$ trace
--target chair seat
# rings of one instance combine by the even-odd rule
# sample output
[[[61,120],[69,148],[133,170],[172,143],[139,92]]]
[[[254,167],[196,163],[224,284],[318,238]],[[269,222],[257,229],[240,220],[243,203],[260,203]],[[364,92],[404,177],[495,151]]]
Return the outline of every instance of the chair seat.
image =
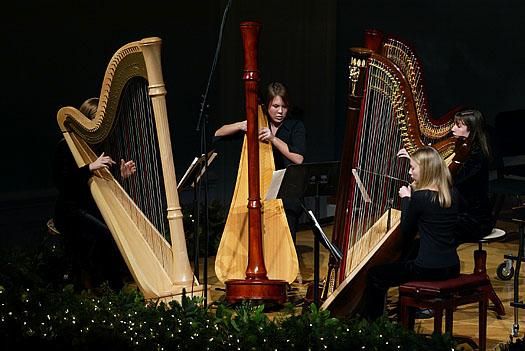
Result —
[[[431,296],[437,296],[450,294],[472,288],[476,288],[491,284],[486,274],[461,274],[456,278],[440,281],[413,281],[400,285],[399,290],[400,294],[413,294]]]
[[[413,330],[415,322],[415,308],[431,308],[434,314],[434,332],[438,333],[442,333],[442,327],[443,311],[445,311],[446,322],[445,327],[445,331],[453,335],[453,325],[454,309],[460,306],[473,303],[479,303],[479,319],[478,323],[479,333],[479,351],[486,351],[487,306],[488,304],[488,287],[491,287],[487,274],[472,273],[474,274],[460,274],[458,277],[442,281],[413,281],[401,285],[399,289],[400,313],[400,320],[402,325]]]
[[[498,228],[493,228],[492,232],[486,236],[481,239],[480,241],[484,242],[488,242],[497,240],[505,236],[506,234],[507,233],[503,230]]]

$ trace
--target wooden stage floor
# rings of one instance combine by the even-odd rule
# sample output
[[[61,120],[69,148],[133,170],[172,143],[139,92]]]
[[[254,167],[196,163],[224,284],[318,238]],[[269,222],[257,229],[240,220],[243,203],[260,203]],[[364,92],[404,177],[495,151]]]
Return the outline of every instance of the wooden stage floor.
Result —
[[[513,299],[513,280],[505,281],[499,280],[496,276],[496,267],[503,262],[505,254],[517,254],[518,240],[517,234],[511,234],[505,241],[485,244],[484,248],[487,252],[487,270],[496,292],[504,304],[506,311],[506,315],[499,319],[489,303],[487,334],[487,350],[493,350],[501,343],[506,343],[511,333],[514,319],[513,308],[510,307],[510,303]],[[290,296],[292,300],[300,300],[306,292],[307,284],[313,281],[313,236],[311,230],[305,230],[297,233],[297,248],[299,255],[300,267],[303,279],[303,284],[293,283]],[[472,338],[476,343],[478,335],[478,308],[477,304],[460,307],[454,314],[454,337],[463,336]],[[217,279],[214,272],[214,257],[210,257],[208,264],[208,281],[211,291],[209,299],[213,302],[224,297],[223,285]],[[473,253],[478,244],[463,244],[458,249],[461,262],[461,272],[472,272],[473,266]],[[433,318],[416,320],[416,326],[422,333],[431,334],[433,327]],[[322,246],[320,255],[321,269],[321,279],[326,276],[328,253]],[[497,227],[505,230],[509,233],[518,231],[518,227],[513,223],[506,222],[502,223],[498,222]],[[525,327],[525,309],[519,309],[520,338],[524,337]],[[389,294],[390,306],[397,301],[397,289],[390,289]],[[525,296],[525,287],[521,278],[520,281],[520,300]],[[331,225],[324,228],[326,235],[331,237]]]

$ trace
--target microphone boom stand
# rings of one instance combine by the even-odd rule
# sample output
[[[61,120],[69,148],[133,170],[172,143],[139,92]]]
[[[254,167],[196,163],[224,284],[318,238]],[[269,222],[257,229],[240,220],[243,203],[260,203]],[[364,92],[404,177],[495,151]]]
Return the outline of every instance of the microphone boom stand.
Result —
[[[205,247],[205,255],[203,265],[204,304],[206,308],[208,305],[208,298],[207,294],[208,282],[208,269],[209,235],[209,222],[208,199],[208,173],[206,169],[208,164],[207,135],[206,127],[208,114],[204,110],[210,106],[207,103],[208,95],[221,47],[224,27],[226,20],[228,11],[231,6],[232,0],[229,0],[225,8],[222,19],[219,34],[217,45],[212,65],[208,79],[205,91],[202,97],[198,122],[197,121],[196,132],[200,131],[201,153],[205,155],[204,168],[205,166],[204,183],[204,221]],[[198,243],[199,238],[198,227],[199,229],[200,211],[199,207],[197,203],[197,227],[195,239]],[[200,200],[200,185],[198,191],[198,197]],[[198,257],[196,261],[198,263]]]

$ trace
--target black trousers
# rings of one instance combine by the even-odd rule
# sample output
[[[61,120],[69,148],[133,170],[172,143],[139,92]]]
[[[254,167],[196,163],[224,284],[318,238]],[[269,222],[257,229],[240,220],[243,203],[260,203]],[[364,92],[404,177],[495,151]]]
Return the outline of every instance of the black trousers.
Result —
[[[444,280],[457,277],[460,272],[460,267],[459,263],[453,266],[441,268],[426,268],[417,266],[413,260],[405,261],[371,267],[368,272],[365,296],[366,301],[364,315],[370,320],[374,320],[380,317],[384,314],[386,294],[389,288],[397,286],[410,281],[433,281]]]

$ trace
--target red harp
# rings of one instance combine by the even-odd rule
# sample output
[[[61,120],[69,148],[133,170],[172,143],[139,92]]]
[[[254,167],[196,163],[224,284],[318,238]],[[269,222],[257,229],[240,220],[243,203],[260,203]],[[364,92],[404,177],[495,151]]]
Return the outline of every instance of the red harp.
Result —
[[[324,300],[322,307],[340,315],[347,315],[356,310],[363,296],[368,268],[374,265],[391,262],[399,258],[403,245],[398,228],[400,218],[398,188],[408,182],[408,163],[395,155],[403,147],[410,153],[427,144],[431,144],[445,157],[452,156],[455,143],[449,134],[453,121],[453,110],[440,118],[431,118],[424,89],[421,66],[413,50],[399,39],[383,36],[379,31],[367,31],[365,37],[365,48],[350,48],[348,87],[347,117],[336,204],[335,220],[332,241],[343,251],[343,258],[340,264],[330,257],[327,279],[322,296]]]

